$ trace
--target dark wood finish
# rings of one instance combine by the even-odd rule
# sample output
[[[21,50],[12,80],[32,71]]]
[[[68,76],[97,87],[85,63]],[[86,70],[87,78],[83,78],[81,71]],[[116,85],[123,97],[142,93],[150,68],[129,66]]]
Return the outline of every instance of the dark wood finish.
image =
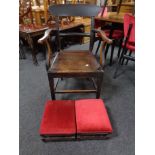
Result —
[[[76,139],[75,135],[71,135],[65,136],[61,135],[63,136],[59,135],[46,135],[42,136],[41,134],[42,138],[42,141],[46,142],[57,141],[67,141],[76,140]]]
[[[108,12],[106,17],[95,17],[95,20],[98,20],[102,22],[102,21],[107,22],[116,23],[123,24],[124,23],[123,19],[124,15],[124,13],[117,14],[114,12]]]
[[[22,59],[26,59],[25,53],[23,49],[23,44],[22,40],[19,40],[19,58]]]
[[[120,0],[118,5],[117,12],[118,13],[119,13],[122,2],[122,0]]]
[[[90,36],[90,45],[89,50],[85,51],[81,50],[73,51],[64,51],[60,50],[56,55],[52,57],[51,55],[53,55],[51,49],[48,50],[48,55],[50,55],[46,58],[51,60],[47,60],[48,64],[47,65],[47,70],[50,87],[52,100],[53,99],[55,99],[55,94],[58,93],[96,93],[96,98],[99,98],[100,96],[101,89],[102,85],[103,73],[102,67],[97,61],[95,57],[92,53],[93,43],[94,45],[94,39],[93,41],[96,32],[100,33],[103,40],[107,43],[113,43],[111,42],[113,41],[106,37],[104,33],[103,33],[99,30],[94,29],[94,17],[98,12],[100,8],[96,6],[92,5],[84,5],[81,4],[77,5],[59,5],[51,6],[49,9],[51,13],[52,14],[56,16],[57,16],[57,24],[56,28],[57,32],[57,36],[59,44],[59,49],[61,48],[60,43],[60,36],[71,35],[69,36],[75,35],[80,36],[81,34],[74,33],[68,34],[64,33],[66,34],[59,33],[61,29],[60,30],[59,20],[59,16],[91,16],[91,27],[90,34],[83,34],[83,36]],[[65,78],[96,78],[97,80],[96,86],[97,88],[95,89],[83,90],[57,90],[54,86],[54,78]],[[49,47],[48,38],[50,37],[52,29],[51,31],[50,29],[46,31],[44,36],[37,42],[41,43],[45,43],[47,47]]]
[[[55,96],[54,83],[54,78],[51,78],[48,73],[49,87],[50,85],[51,97],[54,101],[55,100]]]
[[[90,134],[84,133],[86,134],[77,134],[77,140],[104,140],[109,139],[112,135],[113,134],[105,133],[96,133]]]
[[[69,4],[63,5],[64,4],[60,5],[54,5],[49,7],[49,10],[52,15],[57,16],[80,16],[91,17],[96,16],[101,8],[99,6],[93,5],[81,4],[75,5]]]
[[[58,53],[58,54],[55,60],[51,66],[48,71],[50,73],[68,73],[66,74],[72,73],[72,74],[92,72],[96,71],[100,66],[97,61],[96,59],[91,52],[85,51],[68,51],[66,52],[62,52]]]
[[[48,28],[47,26],[45,27],[38,27],[31,25],[33,26],[30,26],[20,25],[19,30],[19,37],[27,41],[29,46],[31,49],[33,62],[34,64],[38,64],[36,56],[36,49],[34,45],[34,39],[36,36],[40,36],[44,34],[45,30],[49,29]]]
[[[20,25],[22,23],[24,23],[24,17],[26,17],[30,18],[32,24],[33,22],[33,18],[31,4],[31,0],[25,0],[23,1],[19,0],[19,21]],[[26,10],[25,12],[23,11]]]

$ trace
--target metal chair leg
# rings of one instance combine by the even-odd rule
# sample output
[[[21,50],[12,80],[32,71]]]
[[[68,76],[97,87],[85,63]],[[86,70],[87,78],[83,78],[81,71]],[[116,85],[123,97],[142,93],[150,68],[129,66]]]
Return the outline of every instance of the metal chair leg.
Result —
[[[122,61],[124,53],[125,53],[126,49],[123,48],[121,55],[118,60],[118,62],[116,66],[116,69],[114,73],[113,78],[116,79],[117,73]]]
[[[108,50],[110,45],[108,44],[107,44],[105,52],[105,59],[107,56]]]
[[[101,40],[100,39],[96,50],[95,55],[97,55],[99,48],[101,44]]]
[[[132,52],[130,49],[129,56],[131,56]],[[125,65],[127,65],[129,60],[127,60]]]
[[[127,54],[128,49],[125,49],[123,55]],[[124,59],[125,60],[122,56],[122,60],[121,65],[125,64],[124,63]]]
[[[121,49],[122,49],[123,37],[120,41],[120,43],[118,52],[117,57],[119,58],[120,57]]]
[[[115,41],[113,39],[112,48],[111,46],[111,50],[110,63],[110,67],[112,65],[113,57],[114,49],[115,45]]]

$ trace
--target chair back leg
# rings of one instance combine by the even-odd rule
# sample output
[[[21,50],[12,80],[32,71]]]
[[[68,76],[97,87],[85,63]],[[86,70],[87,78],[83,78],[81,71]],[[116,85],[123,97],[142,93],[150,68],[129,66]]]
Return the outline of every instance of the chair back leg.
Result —
[[[131,56],[132,52],[131,50],[129,53],[129,56]],[[126,65],[127,65],[129,60],[127,58]]]

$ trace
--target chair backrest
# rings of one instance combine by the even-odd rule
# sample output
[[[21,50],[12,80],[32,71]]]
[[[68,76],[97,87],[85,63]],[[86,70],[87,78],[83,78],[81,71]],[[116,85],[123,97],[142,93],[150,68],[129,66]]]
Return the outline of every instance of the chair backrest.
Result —
[[[97,15],[101,8],[100,7],[95,5],[80,4],[74,5],[76,4],[61,4],[59,5],[54,5],[49,7],[49,9],[50,13],[54,16],[56,16],[56,20],[58,33],[58,38],[59,42],[58,46],[59,46],[58,48],[60,49],[60,37],[61,33],[59,33],[59,17],[73,16],[90,17],[91,17],[91,26],[89,35],[88,33],[87,33],[79,34],[81,33],[75,34],[73,34],[69,33],[64,35],[68,36],[66,35],[70,36],[68,35],[78,35],[90,37],[90,41],[89,50],[92,51],[93,47],[93,41],[95,36],[94,33],[93,28],[94,30],[94,17]]]
[[[25,18],[30,18],[32,24],[33,22],[33,18],[31,4],[31,0],[25,0],[23,1],[19,0],[19,22],[20,24],[24,24],[24,18],[27,17]]]
[[[135,40],[135,17],[131,15],[127,14],[125,14],[124,17],[124,37],[127,38],[128,36],[128,42],[133,42],[134,44]],[[132,28],[129,29],[130,26]],[[129,31],[130,30],[130,33]]]
[[[104,16],[105,10],[107,13],[107,4],[108,0],[105,0],[104,3],[104,5],[102,7],[102,11],[100,15],[101,17]]]

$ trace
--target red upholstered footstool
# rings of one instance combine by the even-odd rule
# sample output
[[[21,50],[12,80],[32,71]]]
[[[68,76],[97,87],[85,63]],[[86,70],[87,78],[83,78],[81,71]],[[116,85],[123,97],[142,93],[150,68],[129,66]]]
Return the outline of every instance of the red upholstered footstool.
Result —
[[[104,103],[101,99],[83,99],[81,100],[76,100],[75,103],[76,119],[77,133],[77,137],[80,139],[92,139],[101,138],[101,139],[112,133],[112,128],[106,109]]]
[[[71,100],[56,100],[54,101],[47,101],[44,112],[43,117],[41,122],[40,131],[40,135],[43,136],[43,140],[65,140],[75,139],[76,128],[75,115],[75,101]]]
[[[40,135],[43,136],[43,140],[47,141],[56,140],[69,140],[78,138],[81,139],[94,139],[99,138],[103,139],[108,134],[112,133],[112,129],[111,125],[104,103],[101,99],[84,99],[80,100],[75,100],[77,101],[69,100],[61,100],[47,101],[46,106],[45,104],[45,109],[41,123],[40,130]]]

